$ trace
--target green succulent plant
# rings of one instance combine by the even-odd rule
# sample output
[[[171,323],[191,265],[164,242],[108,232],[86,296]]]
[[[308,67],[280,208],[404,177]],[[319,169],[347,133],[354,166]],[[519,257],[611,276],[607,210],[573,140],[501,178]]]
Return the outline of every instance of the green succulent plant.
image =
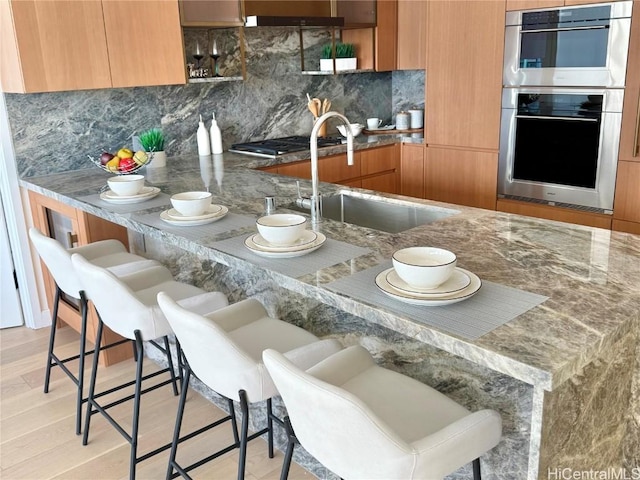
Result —
[[[153,128],[144,132],[140,134],[139,139],[140,142],[145,151],[150,152],[154,151],[155,152],[164,150],[164,138],[163,134],[161,130],[157,128]]]
[[[355,48],[353,44],[349,43],[338,42],[335,44],[336,58],[351,58],[355,57]],[[322,49],[322,59],[332,59],[332,44],[325,44]]]

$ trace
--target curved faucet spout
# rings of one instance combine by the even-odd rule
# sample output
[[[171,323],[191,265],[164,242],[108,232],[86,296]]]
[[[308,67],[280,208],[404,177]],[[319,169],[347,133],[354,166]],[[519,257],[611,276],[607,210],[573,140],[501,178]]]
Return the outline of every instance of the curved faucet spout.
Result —
[[[343,115],[337,112],[331,111],[324,114],[317,119],[312,129],[310,140],[311,166],[312,186],[311,209],[311,219],[312,225],[316,225],[321,222],[320,208],[318,170],[318,133],[322,125],[330,118],[334,117],[339,120],[345,125],[345,129],[347,136],[347,162],[351,167],[354,163],[353,144],[353,135],[351,131],[349,120]]]

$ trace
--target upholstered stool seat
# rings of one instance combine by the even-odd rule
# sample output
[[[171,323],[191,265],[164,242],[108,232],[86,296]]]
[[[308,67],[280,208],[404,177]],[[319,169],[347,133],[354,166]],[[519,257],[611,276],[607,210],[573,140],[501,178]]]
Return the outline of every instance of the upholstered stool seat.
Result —
[[[501,417],[494,410],[482,410],[473,413],[430,387],[406,376],[378,366],[367,350],[359,346],[353,346],[337,353],[305,371],[275,350],[266,350],[263,355],[264,361],[283,399],[292,428],[282,476],[286,479],[295,440],[327,468],[345,479],[383,479],[387,480],[440,479],[473,460],[474,478],[480,479],[480,466],[478,457],[495,446],[501,438]]]
[[[278,393],[262,361],[262,352],[269,347],[281,352],[294,363],[306,369],[342,348],[336,340],[319,340],[315,335],[289,323],[270,317],[260,302],[254,299],[247,299],[207,315],[201,315],[187,310],[176,303],[169,293],[159,293],[158,302],[172,327],[186,357],[185,365],[184,386],[179,404],[167,478],[174,478],[179,475],[189,478],[188,471],[234,448],[240,448],[238,479],[244,479],[247,442],[267,432],[269,457],[273,459],[273,422],[283,424],[273,413],[271,398]],[[195,434],[205,431],[225,421],[231,421],[235,442],[227,447],[190,466],[180,466],[176,459],[189,379],[192,372],[207,386],[227,399],[230,414],[219,421],[201,428]],[[249,415],[249,404],[267,400],[267,428],[248,436]],[[242,413],[242,428],[238,437],[233,400],[240,402]]]
[[[54,297],[51,328],[44,385],[44,392],[48,393],[49,389],[51,368],[58,365],[64,372],[77,386],[76,417],[76,434],[81,434],[82,404],[87,400],[84,396],[84,360],[86,355],[91,355],[93,351],[86,352],[87,302],[79,280],[71,263],[71,254],[79,253],[92,263],[108,269],[116,276],[129,275],[159,265],[157,262],[128,252],[123,244],[116,240],[106,240],[95,242],[91,244],[67,249],[56,240],[44,235],[38,230],[32,227],[29,231],[29,236],[41,259],[49,271],[56,285],[56,291]],[[61,359],[54,353],[57,317],[61,293],[80,301],[81,319],[79,354]],[[70,371],[65,364],[78,358],[79,364],[77,376]],[[95,348],[100,348],[98,343]]]
[[[104,324],[122,336],[135,341],[136,376],[135,380],[99,393],[94,392],[98,366],[98,354],[94,358],[88,396],[83,445],[87,445],[92,414],[99,412],[117,429],[130,444],[130,480],[134,479],[138,463],[169,448],[172,443],[167,443],[141,456],[137,454],[139,425],[140,399],[142,394],[168,384],[172,384],[175,396],[178,392],[168,335],[174,333],[155,299],[159,291],[168,291],[187,308],[192,308],[199,313],[206,314],[228,305],[227,297],[219,292],[206,292],[194,286],[175,281],[167,268],[159,266],[119,278],[106,269],[95,265],[78,254],[73,254],[72,263],[82,282],[83,288],[95,306],[99,317],[97,335],[99,339]],[[166,353],[168,368],[143,376],[144,341]],[[127,433],[108,412],[107,409],[132,399],[134,400],[131,433]],[[134,393],[104,405],[97,402],[98,398],[122,389],[135,384]],[[170,378],[142,390],[142,382],[162,373],[169,373]],[[179,345],[176,341],[177,359],[181,358]],[[163,339],[164,347],[156,343],[157,339]],[[178,368],[181,376],[183,368]]]

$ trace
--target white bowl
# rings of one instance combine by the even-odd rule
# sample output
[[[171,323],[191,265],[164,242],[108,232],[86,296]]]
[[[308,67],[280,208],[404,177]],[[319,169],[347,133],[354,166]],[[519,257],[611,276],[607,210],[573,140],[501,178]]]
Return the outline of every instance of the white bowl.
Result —
[[[211,200],[212,194],[209,192],[191,191],[193,192],[184,192],[173,195],[170,200],[173,207],[181,214],[185,216],[197,216],[202,215],[211,204]]]
[[[357,137],[361,132],[364,127],[364,125],[357,123],[351,123],[350,126],[351,131],[354,137]],[[341,124],[336,126],[341,135],[345,137],[347,136],[346,131],[346,129],[344,125]]]
[[[392,257],[392,262],[395,270],[402,280],[413,287],[423,289],[432,289],[436,288],[447,280],[454,272],[457,262],[457,258],[454,253],[444,249],[431,247],[411,247],[396,251]]]
[[[304,216],[295,214],[274,214],[258,218],[256,222],[259,233],[266,241],[274,245],[283,246],[291,245],[303,235],[306,225],[306,219]]]
[[[144,175],[122,175],[112,177],[107,180],[108,185],[111,191],[117,195],[122,196],[133,196],[139,193],[144,186]]]

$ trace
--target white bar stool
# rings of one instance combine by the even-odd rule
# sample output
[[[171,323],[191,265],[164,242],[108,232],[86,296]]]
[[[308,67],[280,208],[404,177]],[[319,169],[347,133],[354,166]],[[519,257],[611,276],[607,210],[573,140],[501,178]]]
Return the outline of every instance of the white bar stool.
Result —
[[[82,281],[83,288],[95,306],[99,317],[97,337],[100,338],[104,323],[121,336],[135,341],[136,379],[100,393],[95,392],[98,364],[98,353],[94,356],[87,403],[83,445],[88,443],[91,416],[98,412],[130,443],[130,479],[135,480],[137,464],[171,447],[171,442],[139,456],[137,452],[141,395],[171,383],[176,396],[178,393],[168,337],[173,331],[155,300],[159,291],[168,291],[186,307],[201,313],[208,313],[228,305],[227,297],[219,292],[206,292],[194,286],[175,281],[167,268],[159,266],[124,277],[118,278],[106,269],[96,266],[78,254],[73,254],[72,263]],[[168,367],[147,375],[143,375],[144,340],[168,355]],[[134,400],[132,425],[130,434],[108,413],[107,409],[132,399]],[[125,388],[135,384],[135,393],[103,405],[98,403],[98,398]],[[169,373],[169,379],[142,389],[142,382],[164,373]],[[181,357],[180,346],[175,342],[179,363]],[[164,340],[164,348],[157,343],[157,339]],[[179,365],[179,372],[182,377],[182,369]]]
[[[310,332],[281,320],[269,317],[263,306],[256,299],[247,299],[205,316],[187,310],[175,302],[169,293],[158,293],[158,303],[172,327],[186,357],[183,389],[182,389],[166,479],[170,479],[179,476],[190,479],[188,472],[229,451],[239,447],[238,480],[244,479],[247,442],[267,432],[269,457],[273,459],[273,422],[283,425],[283,421],[273,414],[271,398],[277,395],[277,391],[262,361],[262,353],[265,348],[271,348],[284,353],[292,362],[306,369],[342,348],[336,340],[320,340]],[[230,411],[229,415],[180,439],[180,432],[189,382],[192,372],[207,386],[227,399]],[[235,442],[215,453],[189,466],[180,466],[176,460],[178,443],[227,421],[231,421]],[[249,404],[266,400],[267,410],[267,427],[248,436]],[[242,428],[238,437],[233,400],[240,402],[242,414]]]
[[[44,393],[48,393],[50,381],[51,367],[58,366],[74,382],[77,388],[76,415],[76,435],[81,434],[82,404],[87,401],[84,392],[84,364],[85,356],[93,354],[94,350],[86,351],[86,333],[88,308],[86,296],[82,290],[80,282],[71,263],[71,255],[77,252],[93,263],[109,269],[116,275],[126,275],[158,265],[158,262],[127,252],[125,246],[117,240],[106,240],[79,247],[67,249],[56,240],[43,234],[37,229],[33,227],[28,230],[30,238],[42,261],[50,272],[56,286],[54,299],[50,334],[44,385]],[[61,360],[54,352],[57,320],[60,298],[62,293],[79,301],[81,313],[81,324],[79,354]],[[77,359],[79,363],[77,378],[65,364]],[[99,343],[94,344],[96,349],[100,348],[105,349],[123,342],[100,347]]]
[[[289,429],[289,443],[282,472],[281,480],[287,479],[295,439],[320,462],[336,474],[345,479],[382,479],[386,480],[441,479],[473,460],[474,479],[480,480],[480,456],[499,443],[502,426],[500,414],[492,410],[483,410],[472,413],[444,395],[424,384],[399,373],[377,366],[368,351],[359,345],[338,352],[305,372],[276,350],[266,350],[263,354],[264,362],[283,399],[291,423],[284,419]]]

